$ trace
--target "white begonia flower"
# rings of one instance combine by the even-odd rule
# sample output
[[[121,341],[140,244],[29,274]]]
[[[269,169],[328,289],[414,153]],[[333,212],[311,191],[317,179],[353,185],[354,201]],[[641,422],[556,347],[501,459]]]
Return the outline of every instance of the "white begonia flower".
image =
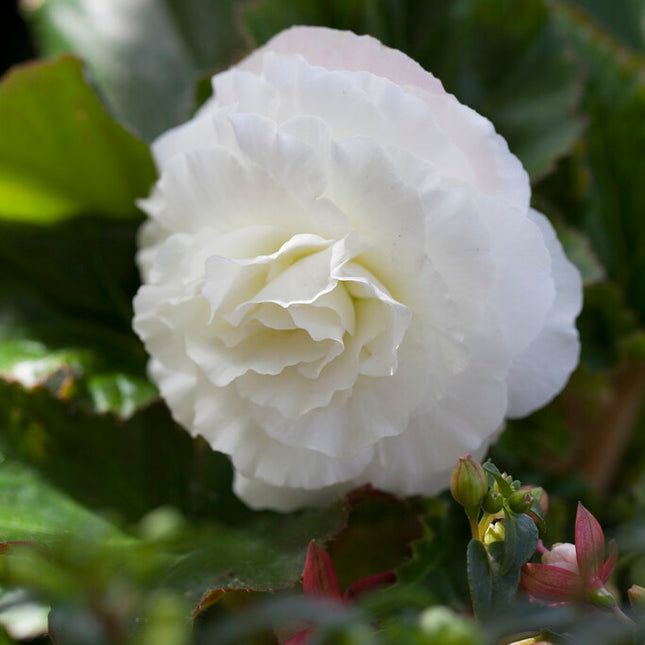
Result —
[[[152,146],[160,177],[150,196],[139,204],[150,215],[141,232],[138,259],[144,282],[136,297],[134,326],[151,355],[150,372],[178,423],[231,457],[235,470],[234,490],[250,507],[286,510],[325,502],[364,482],[399,495],[434,493],[448,485],[452,468],[462,453],[481,457],[508,417],[525,415],[548,402],[564,385],[578,360],[579,344],[574,322],[581,306],[581,277],[566,258],[547,219],[529,207],[529,177],[489,121],[447,94],[439,81],[406,56],[369,37],[322,28],[296,27],[283,32],[236,66],[213,77],[214,94],[193,119],[161,136]]]

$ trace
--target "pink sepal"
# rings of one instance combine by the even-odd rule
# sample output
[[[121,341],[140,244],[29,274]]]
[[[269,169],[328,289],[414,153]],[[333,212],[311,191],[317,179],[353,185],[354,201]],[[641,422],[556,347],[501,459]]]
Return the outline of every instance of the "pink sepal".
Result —
[[[528,563],[522,568],[521,577],[521,585],[530,595],[539,600],[561,602],[580,598],[583,591],[580,576],[566,569],[552,565]]]
[[[346,590],[343,596],[343,601],[350,601],[368,591],[386,587],[393,585],[396,581],[396,577],[393,571],[388,570],[359,580],[351,584]]]
[[[317,546],[313,540],[309,543],[303,575],[303,593],[308,597],[335,599],[341,600],[341,595],[336,572],[331,558],[327,552],[322,548]]]
[[[579,502],[577,510],[575,526],[575,542],[578,567],[583,580],[590,580],[600,577],[600,572],[605,556],[605,542],[603,530],[594,516]]]
[[[613,539],[609,541],[609,556],[602,566],[599,575],[604,585],[609,579],[613,573],[618,557],[618,551],[616,542]]]
[[[300,632],[294,636],[284,643],[284,645],[302,645],[306,644],[309,640],[313,632],[313,629],[307,629],[301,632]]]

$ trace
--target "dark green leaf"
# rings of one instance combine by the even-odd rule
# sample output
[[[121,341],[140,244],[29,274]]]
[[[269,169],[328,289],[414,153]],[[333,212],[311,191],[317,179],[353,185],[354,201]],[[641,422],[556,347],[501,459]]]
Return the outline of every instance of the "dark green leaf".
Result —
[[[8,384],[0,381],[0,437],[5,453],[31,465],[55,485],[80,503],[92,509],[111,512],[126,520],[135,521],[151,509],[164,505],[175,506],[188,516],[237,517],[245,513],[244,507],[231,494],[231,469],[227,458],[213,451],[201,441],[195,441],[172,421],[165,406],[158,403],[138,412],[125,422],[116,420],[112,415],[97,415],[86,411],[71,401],[60,400],[44,388],[26,390],[18,384]]]
[[[135,198],[146,195],[155,176],[155,170],[147,147],[115,123],[106,112],[85,79],[81,62],[68,56],[54,62],[38,62],[16,68],[5,77],[0,87],[0,218],[42,223],[52,222],[83,213],[100,214],[111,217],[128,217],[136,215]]]
[[[334,562],[341,589],[345,589],[355,581],[383,571],[394,569],[410,556],[410,545],[421,536],[423,530],[418,515],[419,509],[413,504],[367,486],[352,492],[348,497],[348,502],[351,506],[347,526],[330,544],[329,553]],[[366,544],[370,545],[369,550],[364,549]],[[418,571],[417,575],[423,575],[424,571]]]
[[[582,345],[581,362],[594,369],[610,369],[617,366],[622,357],[620,339],[632,335],[638,331],[637,318],[633,311],[626,305],[624,291],[615,283],[603,282],[592,285],[585,290],[585,306],[577,322],[581,337]]]
[[[87,61],[90,70],[107,103],[119,120],[149,140],[188,118],[193,106],[195,81],[204,72],[226,67],[245,52],[246,47],[237,29],[232,0],[125,0],[107,5],[87,3],[80,0],[48,0],[32,16],[41,49],[47,55],[69,52],[77,54]]]
[[[110,645],[110,639],[107,626],[98,616],[93,614],[77,604],[69,603],[60,603],[52,609],[49,620],[50,630],[54,645],[87,645],[91,643],[95,645]]]
[[[278,32],[295,24],[318,25],[332,26],[333,22],[329,19],[333,17],[334,7],[337,3],[333,1],[325,4],[313,2],[300,2],[296,0],[262,0],[242,6],[242,17],[256,44],[262,45]],[[349,8],[358,4],[355,0],[349,0],[344,4]]]
[[[473,538],[469,543],[467,548],[468,578],[469,585],[474,612],[477,618],[482,619],[490,615],[493,608],[493,578],[491,568],[491,563],[486,549],[483,543]]]
[[[587,12],[605,28],[609,30],[625,44],[636,49],[645,50],[645,4],[640,0],[613,0],[609,3],[605,0],[572,0]]]
[[[427,498],[422,500],[421,522],[423,533],[419,539],[411,543],[411,556],[395,568],[397,585],[384,590],[370,602],[377,603],[382,599],[383,603],[401,604],[405,608],[416,607],[420,609],[438,603],[461,607],[467,602],[468,583],[464,562],[464,556],[469,538],[464,530],[467,526],[462,508],[445,496],[436,498]]]
[[[164,584],[182,590],[196,607],[216,589],[244,589],[258,591],[270,591],[291,587],[297,582],[303,571],[308,543],[313,538],[322,544],[340,530],[346,522],[345,504],[339,502],[326,509],[319,509],[292,515],[282,515],[270,513],[260,514],[250,517],[239,529],[221,525],[202,531],[198,543],[189,543],[186,552],[165,575]]]
[[[505,507],[504,512],[505,516],[504,525],[505,532],[504,549],[504,557],[501,564],[501,575],[517,572],[534,554],[538,539],[538,530],[533,520],[528,515],[509,512]]]
[[[481,108],[493,121],[496,127],[506,138],[512,151],[519,157],[532,180],[536,181],[553,170],[557,161],[570,152],[583,133],[585,122],[577,113],[582,92],[577,66],[566,53],[562,40],[550,25],[545,27],[533,46],[505,77],[503,82],[485,98]]]
[[[46,227],[11,223],[0,224],[0,259],[5,267],[0,282],[2,309],[0,313],[0,378],[18,381],[28,387],[43,385],[64,399],[74,398],[96,412],[113,412],[126,417],[156,397],[156,391],[145,376],[146,355],[131,329],[131,299],[139,281],[134,263],[136,222],[110,222],[97,218],[83,218]]]
[[[641,361],[645,361],[645,331],[641,331],[630,335],[623,339],[621,345],[621,351],[624,356],[631,360]]]
[[[520,569],[514,569],[504,573],[502,571],[502,563],[504,559],[506,550],[505,543],[500,541],[491,543],[488,548],[490,560],[492,583],[493,609],[498,613],[505,613],[508,609],[514,599],[519,585],[520,577]]]

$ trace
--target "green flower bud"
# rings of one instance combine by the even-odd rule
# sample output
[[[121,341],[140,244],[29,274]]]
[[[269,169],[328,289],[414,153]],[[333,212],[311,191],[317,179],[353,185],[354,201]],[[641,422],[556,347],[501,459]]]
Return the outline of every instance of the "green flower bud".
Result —
[[[420,634],[417,643],[421,645],[433,645],[437,643],[444,645],[475,645],[479,642],[475,627],[472,621],[457,614],[446,606],[433,606],[423,611],[419,617]]]
[[[488,490],[488,480],[485,472],[480,464],[473,459],[471,455],[465,455],[460,458],[452,473],[450,486],[453,497],[456,501],[467,509],[478,507]]]
[[[486,513],[491,514],[495,514],[501,511],[503,504],[503,497],[499,491],[493,489],[489,489],[481,503],[482,508]]]
[[[641,611],[645,610],[645,588],[639,585],[633,584],[627,591],[630,603],[633,608]]]
[[[508,498],[508,504],[510,509],[515,513],[524,513],[529,510],[533,502],[533,498],[530,492],[518,490],[512,493]]]
[[[595,606],[602,609],[611,609],[616,607],[617,603],[613,594],[604,587],[599,587],[588,594],[589,601]]]
[[[534,499],[538,501],[542,510],[543,515],[546,516],[548,510],[549,500],[547,492],[541,487],[537,486],[525,485],[520,488],[520,490],[530,492]]]

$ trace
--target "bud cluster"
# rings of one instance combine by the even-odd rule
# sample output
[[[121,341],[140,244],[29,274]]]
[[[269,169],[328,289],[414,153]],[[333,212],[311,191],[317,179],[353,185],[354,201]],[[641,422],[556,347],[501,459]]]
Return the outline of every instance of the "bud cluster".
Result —
[[[452,473],[450,487],[453,498],[463,507],[470,521],[473,537],[487,544],[504,539],[504,528],[503,524],[505,513],[529,514],[539,527],[542,523],[548,499],[544,490],[538,487],[522,486],[520,480],[515,480],[509,475],[500,472],[492,463],[488,462],[483,466],[470,455],[461,456]]]

